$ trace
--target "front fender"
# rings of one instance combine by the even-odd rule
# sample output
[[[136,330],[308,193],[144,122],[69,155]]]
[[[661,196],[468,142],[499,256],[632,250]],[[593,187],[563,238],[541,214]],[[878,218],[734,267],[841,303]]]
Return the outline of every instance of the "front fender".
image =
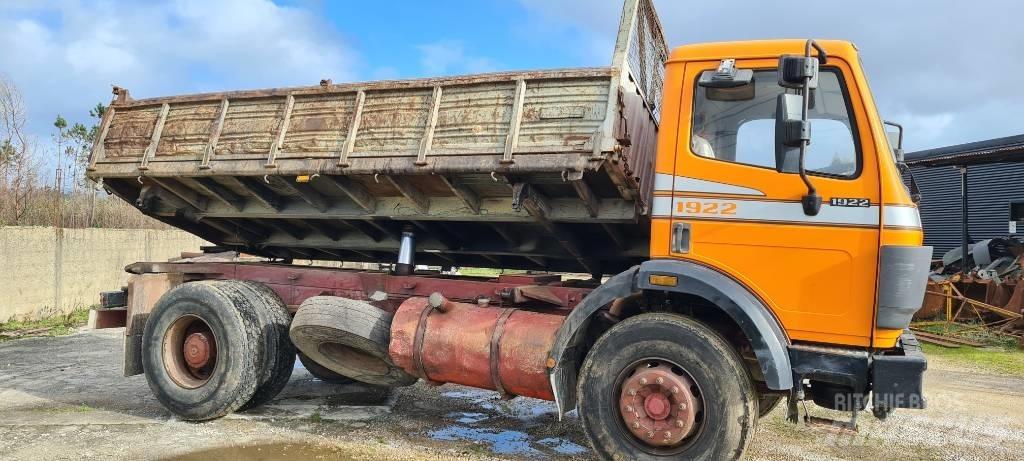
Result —
[[[742,284],[724,274],[697,263],[680,260],[650,260],[613,277],[583,300],[568,316],[558,332],[550,356],[553,366],[550,371],[551,385],[560,414],[576,406],[576,373],[584,351],[580,350],[590,320],[597,311],[617,298],[622,298],[644,291],[664,291],[695,295],[708,300],[729,316],[740,328],[750,342],[769,389],[776,390],[792,389],[793,380],[788,351],[788,338],[770,310]],[[650,275],[669,275],[678,278],[674,287],[656,286],[649,284]]]

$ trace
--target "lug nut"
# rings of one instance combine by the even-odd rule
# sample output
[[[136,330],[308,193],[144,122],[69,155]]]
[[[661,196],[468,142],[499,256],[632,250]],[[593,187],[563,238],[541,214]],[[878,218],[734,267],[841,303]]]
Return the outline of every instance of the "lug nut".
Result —
[[[669,431],[665,431],[664,434],[665,439],[667,440],[672,437],[672,433]]]
[[[654,433],[653,431],[652,431],[648,433],[648,438],[649,438],[653,439],[655,434]]]
[[[684,427],[685,424],[684,423],[682,420],[676,420],[676,426],[680,428]]]
[[[664,379],[662,377],[658,377],[657,379],[656,377],[656,383],[660,385],[664,383]]]
[[[632,426],[634,427],[632,428],[637,428],[637,430],[640,426],[639,422],[634,422]]]
[[[677,386],[673,386],[671,389],[671,392],[674,394],[676,394],[680,392],[679,388]]]
[[[629,395],[631,396],[635,396],[637,394],[637,390],[635,389],[630,389],[629,391]]]
[[[681,410],[685,411],[687,408],[687,407],[686,403],[679,403],[678,407],[680,411]]]
[[[641,378],[640,380],[640,384],[642,385],[646,385],[648,384],[648,380],[645,378]]]

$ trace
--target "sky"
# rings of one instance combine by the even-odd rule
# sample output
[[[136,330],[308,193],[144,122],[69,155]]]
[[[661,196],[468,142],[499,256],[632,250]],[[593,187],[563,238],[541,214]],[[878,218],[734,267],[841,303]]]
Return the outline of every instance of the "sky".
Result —
[[[0,70],[20,88],[28,107],[29,131],[40,140],[49,140],[57,113],[72,121],[88,121],[88,108],[110,100],[111,84],[127,88],[137,98],[200,92],[317,84],[323,77],[338,82],[434,76],[505,70],[608,65],[621,6],[620,0],[439,0],[435,1],[223,0],[157,0],[144,2],[88,0],[0,0]],[[696,42],[769,38],[838,38],[857,43],[882,117],[905,124],[907,152],[1024,133],[1024,29],[1018,22],[1024,15],[1024,2],[1015,0],[821,1],[808,2],[744,0],[729,1],[654,0],[670,46]]]

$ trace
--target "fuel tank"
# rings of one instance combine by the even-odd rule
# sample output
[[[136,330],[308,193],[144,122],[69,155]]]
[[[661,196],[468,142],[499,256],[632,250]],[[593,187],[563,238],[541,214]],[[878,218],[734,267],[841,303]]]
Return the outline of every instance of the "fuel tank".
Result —
[[[506,396],[525,396],[554,401],[548,378],[546,362],[557,331],[563,322],[565,317],[508,308],[480,307],[474,305],[451,302],[436,293],[429,298],[411,298],[403,302],[395,314],[391,329],[389,352],[392,361],[410,374],[437,383],[453,383],[497,391]]]

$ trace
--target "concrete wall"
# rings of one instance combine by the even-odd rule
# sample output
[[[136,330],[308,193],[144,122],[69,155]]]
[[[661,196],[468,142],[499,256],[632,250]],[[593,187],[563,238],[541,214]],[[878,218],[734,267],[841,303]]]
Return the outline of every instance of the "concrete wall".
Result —
[[[180,255],[181,251],[197,251],[204,241],[190,234],[175,230],[111,229],[57,229],[50,227],[0,227],[0,322],[13,318],[37,318],[61,312],[68,312],[78,307],[97,304],[99,292],[119,289],[127,280],[126,265],[140,261],[163,261]]]

